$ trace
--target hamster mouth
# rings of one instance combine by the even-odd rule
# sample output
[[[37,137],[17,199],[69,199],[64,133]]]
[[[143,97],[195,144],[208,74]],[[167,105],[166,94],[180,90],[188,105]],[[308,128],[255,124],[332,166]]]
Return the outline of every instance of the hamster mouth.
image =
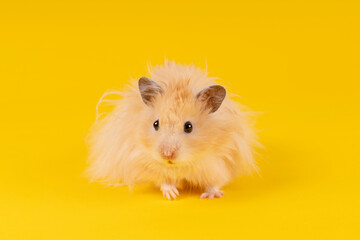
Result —
[[[178,167],[179,166],[178,163],[177,164],[174,160],[168,159],[167,158],[164,162],[166,166],[171,167]]]
[[[187,166],[187,164],[181,161],[176,160],[172,159],[167,159],[162,162],[168,167],[171,168],[181,168]]]

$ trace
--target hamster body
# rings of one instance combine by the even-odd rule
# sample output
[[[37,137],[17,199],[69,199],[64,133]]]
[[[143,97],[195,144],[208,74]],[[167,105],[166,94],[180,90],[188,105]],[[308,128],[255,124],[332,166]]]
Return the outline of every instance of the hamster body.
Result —
[[[226,96],[226,91],[222,86],[217,85],[214,78],[208,77],[206,73],[193,66],[186,66],[166,61],[164,66],[157,66],[151,72],[150,78],[142,77],[121,93],[122,99],[115,102],[113,111],[96,123],[89,135],[89,165],[88,172],[92,180],[100,181],[115,185],[122,184],[130,186],[142,183],[151,182],[160,187],[165,197],[169,199],[175,199],[179,194],[178,190],[185,186],[203,189],[202,198],[222,197],[223,192],[219,189],[241,174],[249,173],[257,169],[253,156],[254,152],[253,147],[257,145],[256,137],[249,124],[245,115],[239,108],[238,104]]]

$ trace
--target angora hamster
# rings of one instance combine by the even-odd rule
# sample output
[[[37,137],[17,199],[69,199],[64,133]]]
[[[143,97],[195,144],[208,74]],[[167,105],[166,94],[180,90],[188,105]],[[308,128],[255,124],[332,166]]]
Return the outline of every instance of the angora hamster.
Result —
[[[149,77],[142,77],[121,93],[122,99],[113,102],[115,108],[103,118],[96,122],[89,136],[90,151],[88,172],[92,179],[114,185],[122,184],[130,186],[141,183],[151,182],[160,188],[164,196],[168,199],[175,199],[179,194],[178,190],[187,187],[200,189],[203,191],[201,198],[220,198],[224,193],[219,189],[239,175],[258,169],[253,157],[254,153],[253,148],[257,143],[255,135],[248,123],[244,113],[239,109],[239,105],[228,97],[223,86],[217,85],[214,78],[208,77],[207,73],[193,66],[186,66],[167,61],[164,66],[157,66],[151,72]]]

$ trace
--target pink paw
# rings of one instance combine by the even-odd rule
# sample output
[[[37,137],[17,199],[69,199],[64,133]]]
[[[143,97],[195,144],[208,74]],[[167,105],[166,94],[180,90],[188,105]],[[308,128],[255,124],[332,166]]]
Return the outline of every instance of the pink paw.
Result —
[[[167,198],[169,200],[176,199],[177,196],[179,196],[179,193],[177,189],[174,185],[164,183],[164,184],[161,185],[161,188],[160,188],[163,193],[163,196]]]
[[[211,199],[215,197],[216,198],[221,198],[224,194],[224,192],[218,189],[219,188],[207,188],[205,192],[200,196],[200,199],[202,199],[206,198]]]

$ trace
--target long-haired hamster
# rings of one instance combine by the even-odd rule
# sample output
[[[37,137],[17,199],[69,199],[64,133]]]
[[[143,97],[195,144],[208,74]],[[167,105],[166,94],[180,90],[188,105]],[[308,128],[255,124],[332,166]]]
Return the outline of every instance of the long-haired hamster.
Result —
[[[112,111],[95,123],[89,135],[89,165],[88,172],[92,180],[100,181],[112,185],[127,185],[131,187],[136,184],[151,182],[160,188],[164,196],[168,199],[174,199],[179,195],[179,191],[185,187],[196,188],[202,190],[201,198],[220,198],[225,193],[219,189],[237,177],[243,174],[258,170],[254,158],[254,148],[257,144],[256,136],[247,119],[245,112],[241,111],[238,104],[229,98],[224,87],[216,83],[214,77],[209,77],[207,73],[192,65],[188,66],[178,64],[171,61],[165,61],[164,66],[157,66],[151,70],[149,77],[142,77],[120,93],[122,98],[118,100],[113,100],[114,107]],[[104,101],[102,97],[100,102]]]

